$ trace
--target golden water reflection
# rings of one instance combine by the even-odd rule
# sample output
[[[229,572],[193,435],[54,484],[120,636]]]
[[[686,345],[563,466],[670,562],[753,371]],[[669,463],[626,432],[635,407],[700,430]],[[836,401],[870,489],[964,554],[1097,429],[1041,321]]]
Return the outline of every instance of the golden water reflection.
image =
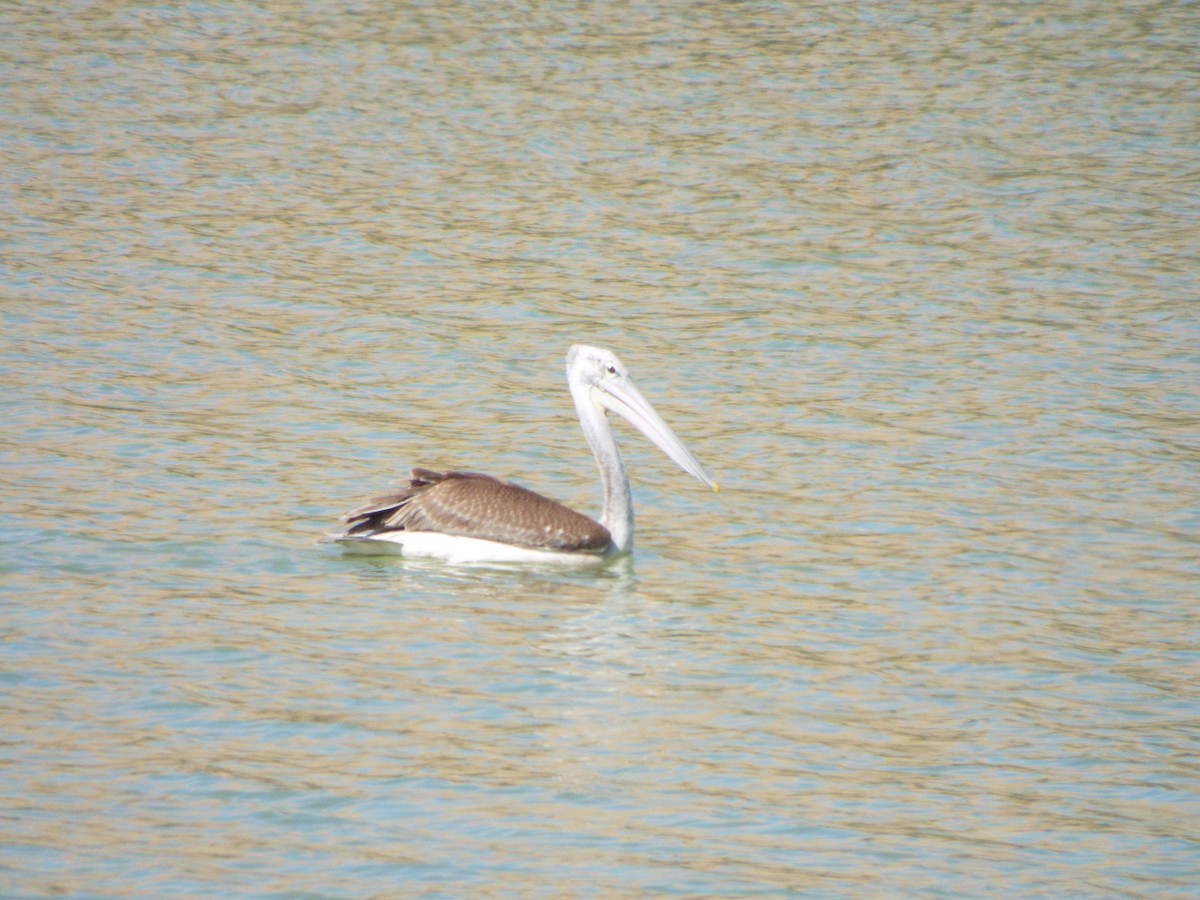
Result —
[[[8,65],[0,121],[5,408],[3,597],[3,888],[16,894],[401,893],[932,893],[1186,892],[1195,869],[1196,381],[1194,117],[1183,66],[1191,63],[1186,7],[850,8],[799,5],[577,5],[309,8],[286,2],[237,12],[209,6],[10,12],[0,43]],[[639,505],[636,559],[605,574],[494,571],[341,559],[313,543],[347,509],[417,464],[486,470],[594,510],[593,472],[562,379],[562,354],[579,339],[612,346],[723,488],[717,497],[691,485],[632,434],[621,433]]]

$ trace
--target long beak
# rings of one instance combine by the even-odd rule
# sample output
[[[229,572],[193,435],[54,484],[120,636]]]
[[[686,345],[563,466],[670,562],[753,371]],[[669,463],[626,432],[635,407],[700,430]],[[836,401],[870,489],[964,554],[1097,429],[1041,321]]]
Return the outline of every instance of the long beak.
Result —
[[[625,378],[619,382],[606,380],[593,387],[593,396],[603,407],[620,415],[632,424],[683,470],[707,485],[715,492],[718,488],[701,465],[629,379]]]

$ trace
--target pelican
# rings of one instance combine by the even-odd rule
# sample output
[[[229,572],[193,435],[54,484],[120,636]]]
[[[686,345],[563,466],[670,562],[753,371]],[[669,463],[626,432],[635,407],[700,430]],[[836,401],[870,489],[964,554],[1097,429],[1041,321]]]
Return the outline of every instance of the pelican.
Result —
[[[605,349],[575,344],[566,355],[567,379],[584,435],[597,461],[604,497],[603,511],[598,521],[514,483],[483,474],[413,468],[407,485],[394,492],[375,498],[344,516],[346,531],[328,537],[351,553],[384,554],[438,558],[454,562],[597,562],[630,552],[633,539],[634,519],[629,478],[606,414],[611,410],[629,421],[683,470],[716,491],[716,483],[642,395],[615,354]]]

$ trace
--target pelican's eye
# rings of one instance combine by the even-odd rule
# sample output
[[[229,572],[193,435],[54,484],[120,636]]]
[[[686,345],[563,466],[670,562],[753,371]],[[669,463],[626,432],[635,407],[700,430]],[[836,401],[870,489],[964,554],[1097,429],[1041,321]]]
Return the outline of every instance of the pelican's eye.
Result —
[[[617,368],[613,365],[608,365],[606,368],[607,373],[611,375],[617,374]]]

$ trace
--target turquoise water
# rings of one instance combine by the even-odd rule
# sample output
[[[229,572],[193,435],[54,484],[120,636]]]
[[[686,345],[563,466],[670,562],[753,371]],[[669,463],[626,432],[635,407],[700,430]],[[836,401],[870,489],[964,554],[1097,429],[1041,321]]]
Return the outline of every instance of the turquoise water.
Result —
[[[1187,7],[1028,7],[590,6],[302,7],[86,6],[70,15],[16,7],[0,22],[0,371],[2,391],[0,554],[0,893],[16,896],[305,896],[1192,895],[1196,880],[1200,397],[1195,86],[1187,77],[1197,30]],[[639,520],[634,558],[597,574],[351,559],[315,542],[347,510],[418,465],[490,471],[595,513],[599,491],[562,376],[564,352],[576,340],[609,346],[722,487],[714,496],[621,426]]]

